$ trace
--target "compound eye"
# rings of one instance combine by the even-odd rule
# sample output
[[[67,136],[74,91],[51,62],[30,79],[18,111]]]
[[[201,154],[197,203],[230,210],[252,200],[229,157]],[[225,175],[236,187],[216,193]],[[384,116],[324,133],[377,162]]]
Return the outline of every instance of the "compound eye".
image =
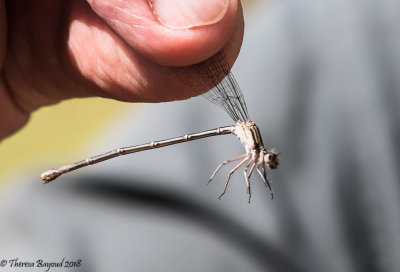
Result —
[[[271,169],[276,169],[278,166],[279,165],[278,154],[274,153],[273,151],[266,153],[266,162],[267,166]]]
[[[276,154],[272,153],[273,152],[269,152],[268,151],[267,156],[268,161],[274,161],[276,158]]]

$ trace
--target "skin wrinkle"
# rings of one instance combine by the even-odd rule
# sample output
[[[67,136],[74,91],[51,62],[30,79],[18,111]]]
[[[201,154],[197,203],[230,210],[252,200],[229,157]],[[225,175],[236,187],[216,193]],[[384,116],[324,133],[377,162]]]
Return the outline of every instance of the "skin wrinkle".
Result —
[[[20,98],[20,93],[28,92],[32,95],[29,99],[37,100],[35,99],[42,100],[45,96],[38,91],[38,83],[31,79],[28,73],[24,73],[24,64],[18,60],[23,60],[23,56],[18,57],[13,54],[13,50],[9,50],[8,55],[15,61],[11,63],[11,68],[6,62],[4,67],[8,68],[3,74],[3,79],[10,98],[16,108],[21,112],[25,114],[29,115],[32,110],[23,105],[26,105],[25,100]],[[23,87],[24,85],[24,89],[16,87],[20,82]],[[13,78],[12,74],[13,75],[18,75],[18,78]],[[11,73],[7,72],[11,70]],[[7,75],[10,74],[10,76]]]
[[[71,89],[75,88],[80,89],[76,84],[78,76],[77,77],[76,71],[73,67],[72,59],[69,57],[68,50],[68,32],[67,30],[69,26],[68,21],[68,14],[62,14],[62,16],[59,16],[59,24],[63,30],[56,41],[56,49],[57,47],[56,53],[59,61],[58,66],[60,70],[62,75],[65,77],[67,82],[75,83],[71,88]],[[79,81],[80,84],[85,85],[80,79]],[[87,88],[82,88],[83,90]]]
[[[5,56],[7,49],[7,25],[5,8],[5,4],[3,0],[0,0],[0,70],[1,72],[2,68],[5,58]]]
[[[141,74],[133,71],[136,66],[131,64],[135,62],[135,57],[131,53],[128,46],[121,40],[122,48],[118,46],[111,48],[115,51],[111,54],[114,54],[118,56],[114,62],[110,64],[109,60],[103,61],[103,58],[98,58],[98,61],[102,61],[97,66],[106,78],[97,77],[104,83],[99,86],[107,86],[107,88],[112,88],[110,87],[115,86],[118,92],[117,96],[123,96],[123,91],[121,91],[121,88],[131,89],[137,89],[146,85],[140,82],[134,78],[136,77],[142,79]],[[116,65],[122,68],[123,70],[115,76],[115,80],[110,74],[110,71],[112,71]],[[108,52],[103,52],[102,56],[107,56]],[[132,76],[135,73],[135,77]],[[118,35],[113,32],[113,34]],[[101,51],[101,48],[98,49]],[[108,84],[105,82],[109,82]],[[131,55],[131,57],[128,56]]]
[[[111,76],[110,76],[108,72],[106,72],[105,68],[100,62],[102,61],[99,59],[98,58],[97,62],[100,63],[96,68],[96,74],[100,73],[100,75],[95,78],[96,85],[97,85],[101,88],[107,88],[112,85],[113,85],[113,81]],[[107,82],[109,83],[106,83]]]
[[[5,77],[2,75],[3,89],[6,96],[12,104],[12,107],[16,109],[16,111],[23,115],[29,116],[30,112],[28,112],[18,103],[13,94],[14,93],[10,91],[10,85],[7,79],[7,77]]]
[[[115,20],[112,16],[115,16],[116,11],[118,11],[123,14],[128,15],[127,19],[128,18],[130,17],[138,20],[139,21],[143,21],[143,19],[147,17],[144,14],[140,13],[137,15],[127,11],[122,8],[110,3],[110,1],[104,1],[104,6],[108,7],[111,12],[100,12],[102,18],[106,18],[111,20]],[[122,20],[117,20],[122,23],[126,24],[128,26],[134,26],[136,25],[131,22],[128,24],[121,21]],[[96,4],[92,5],[91,6],[96,13],[99,12],[96,8]],[[138,25],[138,27],[145,27],[145,24],[141,25]],[[126,18],[125,16],[124,19]]]
[[[149,24],[141,24],[143,25],[129,23],[129,24],[121,20],[119,20],[115,18],[110,18],[109,16],[105,15],[104,14],[104,18],[109,20],[106,24],[110,26],[111,31],[113,31],[121,40],[125,41],[126,44],[129,45],[127,41],[122,37],[125,36],[129,36],[131,32],[135,32],[135,39],[138,40],[147,40],[147,35],[141,33],[147,31],[145,30],[149,30],[154,27],[153,26],[149,27]],[[120,29],[118,34],[117,32],[113,30],[113,26],[120,28],[119,25],[123,25],[127,27],[122,29]],[[133,28],[141,29],[142,32],[133,31]],[[152,41],[153,44],[158,42],[158,40]],[[115,24],[110,24],[113,23]]]
[[[145,80],[144,82],[142,75],[140,73],[136,73],[136,78],[132,76],[132,73],[127,66],[125,68],[123,65],[124,70],[122,72],[123,77],[124,77],[127,82],[131,87],[136,88],[139,86],[143,86],[145,89],[147,85]],[[129,56],[126,55],[125,52],[121,52],[121,50],[119,50],[117,51],[119,58],[120,60],[121,58],[121,62],[129,62]],[[141,82],[143,83],[138,83]]]
[[[79,61],[75,63],[76,68],[82,72],[82,76],[86,77],[86,79],[95,83],[97,87],[101,89],[105,86],[109,86],[112,84],[106,84],[107,81],[112,82],[112,76],[109,75],[109,73],[105,71],[105,65],[103,68],[103,64],[108,66],[107,61],[103,61],[104,52],[99,56],[95,55],[91,57],[96,60],[97,64],[90,68],[90,63]],[[67,42],[70,53],[69,54],[71,58],[74,58],[74,53],[76,49],[80,47],[81,40],[72,39],[74,40],[68,40]],[[91,39],[98,39],[96,34],[102,31],[96,26],[89,26],[87,33],[89,33]],[[76,28],[81,28],[80,24],[86,27],[86,22],[76,21],[71,24],[70,31],[72,28],[74,32]],[[98,47],[102,43],[93,43],[97,47],[93,51],[89,51],[90,53],[95,52],[101,52],[102,46]],[[92,77],[93,73],[97,75],[96,77]],[[92,73],[92,68],[94,70]],[[98,73],[101,72],[101,75]]]
[[[149,28],[144,25],[134,24],[129,24],[115,18],[110,18],[106,16],[104,17],[106,18],[111,22],[115,22],[117,24],[122,24],[128,27],[132,27],[144,29],[148,29]]]
[[[9,85],[2,72],[0,83],[0,104],[1,106],[0,111],[1,119],[4,121],[8,119],[10,121],[6,121],[0,129],[0,143],[4,137],[16,132],[17,130],[28,122],[30,115],[24,112],[22,108],[18,104],[10,91]]]
[[[127,26],[129,28],[131,27],[148,29],[149,27],[144,24],[143,25],[139,24],[134,24],[130,22],[129,24],[111,16],[113,14],[108,14],[104,12],[100,14],[102,15],[102,17],[111,21],[111,22],[115,22],[119,24],[123,24]],[[114,6],[110,4],[109,7],[113,10],[117,10],[121,12],[139,20],[140,21],[144,18],[139,15],[136,15],[129,12],[119,7]],[[96,11],[96,7],[93,7],[92,5],[93,10]]]
[[[172,29],[193,29],[210,25],[218,23],[225,16],[231,2],[230,1],[226,1],[225,9],[221,12],[220,12],[218,17],[214,18],[212,21],[208,22],[201,22],[201,24],[198,23],[190,25],[180,26],[174,26],[165,22],[156,11],[156,8],[152,2],[154,1],[152,0],[146,0],[149,5],[154,15],[157,20],[158,21],[165,26]]]
[[[28,66],[28,60],[30,59],[29,55],[25,55],[31,51],[24,48],[20,51],[17,47],[17,51],[23,52],[25,54],[14,54],[14,48],[13,44],[16,44],[20,46],[27,47],[28,43],[24,42],[14,42],[15,36],[14,39],[9,39],[9,43],[10,45],[7,54],[8,54],[8,58],[13,60],[11,67],[8,66],[7,59],[4,64],[4,68],[8,68],[3,71],[2,77],[4,82],[5,88],[11,101],[18,111],[22,113],[29,114],[28,110],[24,109],[24,107],[18,103],[19,99],[16,99],[17,91],[12,91],[14,88],[11,82],[15,83],[22,82],[27,82],[26,74],[21,71],[25,70],[22,67]],[[12,79],[7,75],[11,68],[11,75],[15,74],[19,75],[19,79]]]
[[[28,41],[34,41],[30,43],[31,48],[27,49],[32,52],[31,62],[29,63],[30,69],[24,69],[27,71],[38,69],[39,74],[47,74],[53,71],[59,71],[62,55],[60,48],[57,46],[63,38],[64,31],[55,31],[62,28],[60,24],[61,20],[57,19],[53,25],[49,26],[48,30],[49,34],[35,34],[34,29],[40,23],[38,20],[39,15],[35,13],[33,16],[33,23],[29,25],[28,35],[29,35]],[[65,75],[62,73],[56,73],[54,76],[45,80],[39,81],[35,89],[37,94],[47,97],[48,92],[44,92],[44,90],[51,90],[57,92],[57,88],[58,82],[65,82]],[[32,86],[37,82],[38,82],[36,77],[32,75],[29,79],[28,85]],[[57,14],[61,14],[59,5],[57,9]]]
[[[102,63],[104,64],[99,64],[97,67],[96,73],[101,73],[101,75],[97,76],[95,80],[96,84],[101,88],[108,89],[112,88],[114,91],[114,95],[117,97],[122,95],[124,91],[121,91],[121,88],[118,80],[119,76],[116,76],[116,80],[110,75],[109,71],[110,67],[104,62],[100,60],[97,60]]]
[[[139,20],[141,20],[141,17],[131,13],[126,10],[122,9],[119,7],[113,7],[117,10],[119,10],[119,11],[128,15]]]
[[[99,71],[101,72],[104,77],[97,77],[99,80],[98,84],[100,87],[111,88],[119,92],[115,95],[118,97],[123,95],[123,91],[121,89],[119,82],[127,82],[126,86],[122,86],[122,88],[128,88],[132,87],[134,88],[138,88],[138,86],[145,86],[145,83],[139,84],[135,77],[130,76],[132,71],[128,70],[129,68],[125,65],[120,65],[124,70],[116,76],[115,81],[110,74],[108,69],[113,69],[113,65],[110,65],[100,59],[97,60],[103,62],[97,66]],[[118,55],[119,62],[123,63],[128,61],[128,59],[124,60],[125,53],[121,53],[121,50],[117,49],[115,54]],[[118,80],[121,78],[126,80]],[[139,78],[142,79],[142,77]]]

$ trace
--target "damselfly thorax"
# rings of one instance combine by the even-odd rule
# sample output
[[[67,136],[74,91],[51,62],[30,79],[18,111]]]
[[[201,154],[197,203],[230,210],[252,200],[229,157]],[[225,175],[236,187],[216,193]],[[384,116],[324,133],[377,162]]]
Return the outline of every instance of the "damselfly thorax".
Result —
[[[244,146],[247,154],[251,154],[254,159],[256,157],[260,159],[259,164],[267,163],[268,168],[272,169],[276,169],[279,164],[278,155],[273,149],[271,151],[267,152],[263,144],[262,138],[259,129],[253,121],[248,121],[244,122],[240,121],[236,124],[235,129],[231,132],[236,135]]]

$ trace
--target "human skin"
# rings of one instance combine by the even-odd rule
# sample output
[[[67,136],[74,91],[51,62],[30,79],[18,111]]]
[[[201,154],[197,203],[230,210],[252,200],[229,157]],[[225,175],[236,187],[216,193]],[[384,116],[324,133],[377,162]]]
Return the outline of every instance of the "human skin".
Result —
[[[240,4],[235,0],[67,0],[0,0],[0,66],[1,70],[0,87],[0,139],[7,137],[25,125],[31,113],[40,107],[56,103],[69,98],[98,96],[131,102],[162,102],[186,99],[206,92],[206,88],[190,88],[190,84],[182,83],[182,78],[195,79],[199,76],[191,66],[207,59],[223,48],[230,65],[234,62],[239,52],[243,36],[243,16]]]

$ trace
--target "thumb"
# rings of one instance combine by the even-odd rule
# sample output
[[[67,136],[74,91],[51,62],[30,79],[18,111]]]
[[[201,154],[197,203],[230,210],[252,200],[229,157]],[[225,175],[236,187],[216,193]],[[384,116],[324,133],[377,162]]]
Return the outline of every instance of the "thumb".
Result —
[[[172,66],[185,66],[205,60],[224,47],[233,34],[238,25],[237,21],[241,19],[237,0],[123,0],[87,0],[92,8],[107,24],[115,32],[130,46],[136,51],[148,59],[158,64]]]

